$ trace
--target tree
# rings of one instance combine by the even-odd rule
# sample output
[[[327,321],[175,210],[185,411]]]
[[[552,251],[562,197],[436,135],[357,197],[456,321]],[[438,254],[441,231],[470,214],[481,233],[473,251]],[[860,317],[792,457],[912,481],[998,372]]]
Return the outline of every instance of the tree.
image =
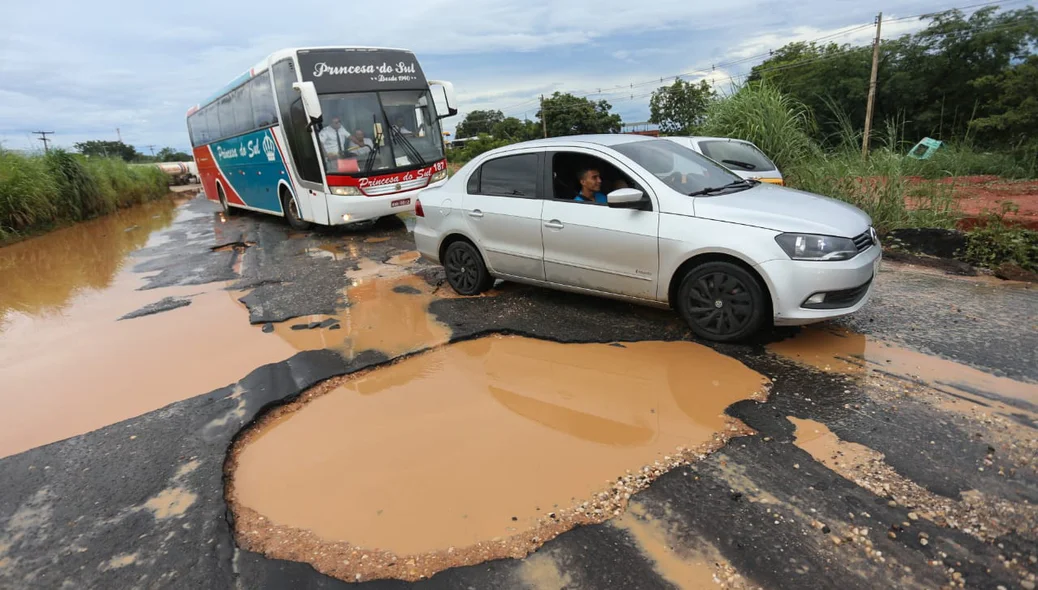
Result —
[[[927,136],[945,140],[965,136],[973,118],[989,121],[1018,107],[1001,99],[1002,88],[998,81],[1023,64],[1038,43],[1038,11],[1031,7],[1001,12],[992,6],[979,9],[967,18],[959,11],[942,12],[925,18],[930,23],[919,32],[881,43],[875,117],[878,129],[885,120],[898,120],[901,139],[910,143]],[[845,136],[860,130],[864,123],[871,59],[871,46],[826,45],[791,43],[778,50],[767,60],[752,70],[750,82],[762,80],[808,106],[818,124],[817,139],[827,139],[840,132]]]
[[[663,133],[688,135],[703,122],[703,117],[710,102],[717,95],[709,84],[704,80],[697,84],[677,79],[671,86],[660,88],[653,92],[650,102],[650,122],[658,125]]]
[[[992,87],[998,96],[993,109],[998,113],[972,120],[971,127],[991,143],[1013,144],[1038,137],[1038,55],[1033,55],[1001,75],[983,77],[975,81],[976,86]]]
[[[189,153],[175,151],[173,148],[168,147],[164,147],[155,155],[158,162],[188,162],[193,161],[193,157]]]
[[[475,110],[468,113],[465,117],[462,122],[457,125],[455,132],[454,137],[459,139],[464,138],[475,137],[481,134],[490,134],[494,126],[504,120],[505,118],[502,112],[497,110]]]
[[[133,146],[124,143],[120,141],[105,141],[94,140],[90,141],[74,143],[74,147],[82,154],[89,157],[107,157],[120,158],[127,162],[131,162],[135,160],[140,156]]]
[[[514,117],[508,117],[493,126],[490,135],[497,139],[509,140],[515,142],[531,140],[542,136],[542,131],[540,125],[533,121],[524,121]]]
[[[618,133],[623,125],[620,115],[610,113],[611,105],[605,100],[593,101],[567,93],[555,92],[552,96],[543,100],[542,109],[537,112],[538,119],[546,122],[548,136],[554,137],[581,134]]]

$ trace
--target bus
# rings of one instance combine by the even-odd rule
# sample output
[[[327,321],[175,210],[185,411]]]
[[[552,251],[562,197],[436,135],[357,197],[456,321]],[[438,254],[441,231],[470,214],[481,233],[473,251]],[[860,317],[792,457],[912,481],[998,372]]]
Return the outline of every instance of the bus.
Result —
[[[427,80],[413,53],[403,49],[359,47],[288,48],[274,52],[187,113],[187,126],[200,179],[206,198],[219,203],[227,215],[237,208],[283,216],[294,229],[305,229],[313,225],[340,225],[374,221],[384,216],[413,211],[417,191],[444,183],[448,177],[440,119],[458,114],[453,86],[449,82]],[[436,97],[444,104],[442,110],[437,108]]]

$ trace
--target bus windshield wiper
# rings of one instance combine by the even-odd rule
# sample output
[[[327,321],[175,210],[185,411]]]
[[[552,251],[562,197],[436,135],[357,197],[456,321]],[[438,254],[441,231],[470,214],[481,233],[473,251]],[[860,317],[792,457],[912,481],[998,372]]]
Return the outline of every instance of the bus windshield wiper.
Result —
[[[384,135],[381,131],[375,136],[374,147],[369,152],[365,165],[364,170],[365,175],[370,173],[378,154],[378,153],[382,146],[384,141]],[[373,113],[373,125],[377,130],[377,118]]]
[[[417,161],[420,166],[425,166],[426,164],[425,160],[413,145],[395,126],[390,123],[389,125],[391,136],[399,139],[406,153]],[[385,121],[389,123],[389,118],[383,107],[382,112]]]
[[[747,188],[755,184],[752,182],[744,179],[740,179],[718,187],[709,187],[688,193],[688,196],[706,195],[719,192],[739,186],[747,186]]]

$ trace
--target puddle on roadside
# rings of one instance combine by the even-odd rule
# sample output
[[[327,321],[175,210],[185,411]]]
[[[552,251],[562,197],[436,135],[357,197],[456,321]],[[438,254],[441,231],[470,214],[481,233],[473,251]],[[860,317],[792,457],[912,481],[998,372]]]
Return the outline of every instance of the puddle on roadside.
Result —
[[[734,569],[714,547],[706,544],[693,550],[679,550],[675,545],[675,536],[668,530],[667,525],[656,518],[640,503],[632,501],[627,512],[617,519],[612,521],[612,525],[628,533],[641,553],[654,563],[656,571],[665,579],[678,588],[709,588],[719,586],[725,581],[727,587],[734,587],[728,579],[734,576]]]
[[[120,210],[110,215],[56,230],[47,234],[0,248],[0,334],[3,334],[4,319],[16,315],[33,317],[60,313],[78,293],[102,290],[110,286],[129,254],[151,243],[161,243],[160,239],[151,237],[155,232],[172,225],[176,212],[173,202],[167,198]]]
[[[638,342],[615,346],[604,344],[561,344],[513,336],[495,336],[449,345],[349,379],[328,393],[278,409],[240,439],[232,455],[230,495],[244,546],[277,557],[310,561],[309,552],[322,552],[316,568],[350,581],[355,575],[412,579],[449,567],[509,555],[521,557],[553,536],[581,523],[600,522],[620,513],[629,495],[681,460],[695,458],[694,449],[710,450],[741,429],[723,411],[735,401],[762,397],[769,380],[734,359],[692,342]]]
[[[867,464],[869,461],[882,459],[882,455],[866,446],[841,440],[824,424],[813,420],[788,417],[789,421],[795,425],[794,444],[811,455],[815,459],[829,468],[839,473],[847,473],[850,469]]]
[[[143,275],[129,270],[128,254],[165,236],[160,230],[186,215],[183,207],[177,210],[169,200],[160,200],[76,225],[0,249],[0,317],[0,361],[0,458],[88,432],[236,382],[256,367],[291,357],[297,350],[249,325],[245,308],[219,283],[138,291],[146,282]],[[168,297],[190,298],[189,306],[120,322],[121,316]]]
[[[1038,385],[995,376],[962,364],[903,348],[843,329],[826,326],[813,326],[804,329],[794,337],[767,345],[768,349],[777,354],[803,364],[825,371],[864,376],[876,371],[924,382],[940,389],[953,389],[956,394],[969,393],[981,395],[986,394],[1023,401],[1038,406]]]

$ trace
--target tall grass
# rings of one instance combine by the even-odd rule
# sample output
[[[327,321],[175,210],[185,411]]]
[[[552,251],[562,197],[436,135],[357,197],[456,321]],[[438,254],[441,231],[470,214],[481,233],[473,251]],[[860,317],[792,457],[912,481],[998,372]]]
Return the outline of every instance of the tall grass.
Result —
[[[119,208],[141,203],[163,196],[168,192],[168,178],[161,170],[150,166],[132,166],[118,159],[89,159],[60,150],[55,150],[45,155],[26,155],[0,149],[0,241],[22,234],[34,233],[61,222],[82,220],[113,212]]]
[[[820,157],[821,151],[818,145],[811,137],[815,124],[809,110],[802,104],[775,88],[763,83],[752,83],[741,88],[729,97],[713,101],[707,110],[702,131],[704,135],[735,138],[751,141],[772,159],[780,169],[792,168],[803,161]]]

